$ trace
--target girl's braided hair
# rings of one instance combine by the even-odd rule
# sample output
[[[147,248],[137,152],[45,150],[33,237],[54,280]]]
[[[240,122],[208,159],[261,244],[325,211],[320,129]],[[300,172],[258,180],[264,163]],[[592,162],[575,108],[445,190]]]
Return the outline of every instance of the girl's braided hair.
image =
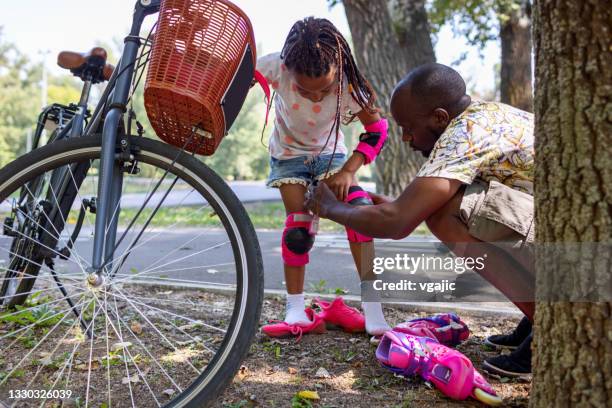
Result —
[[[336,114],[340,123],[340,105],[342,94],[342,83],[345,77],[348,84],[348,89],[351,95],[361,108],[371,113],[377,112],[374,106],[376,95],[369,83],[358,70],[349,45],[344,37],[328,19],[308,17],[297,22],[292,26],[282,50],[281,55],[285,65],[289,69],[300,74],[315,78],[328,74],[332,66],[336,66],[338,73],[338,108]],[[354,114],[349,121],[355,118]]]

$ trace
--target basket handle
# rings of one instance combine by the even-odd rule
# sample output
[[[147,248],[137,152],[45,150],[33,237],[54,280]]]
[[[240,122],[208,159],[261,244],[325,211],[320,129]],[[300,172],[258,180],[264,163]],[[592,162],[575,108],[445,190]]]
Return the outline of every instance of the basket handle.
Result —
[[[266,108],[265,125],[267,125],[270,108],[270,102],[271,94],[269,85],[266,79],[262,73],[255,69],[254,76],[255,80],[256,80],[262,89],[265,95],[266,104]]]

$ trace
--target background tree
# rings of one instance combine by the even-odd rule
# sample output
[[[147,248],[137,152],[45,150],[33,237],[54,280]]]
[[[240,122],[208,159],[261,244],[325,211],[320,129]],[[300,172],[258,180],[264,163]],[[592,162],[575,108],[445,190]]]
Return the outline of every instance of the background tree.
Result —
[[[429,32],[429,27],[424,0],[346,0],[342,1],[350,28],[355,56],[360,67],[378,95],[378,104],[389,118],[389,98],[396,83],[413,68],[421,64],[435,61],[435,56]],[[401,139],[399,130],[391,120],[390,137],[382,153],[375,162],[376,170],[375,178],[378,190],[390,195],[398,195],[416,174],[423,160],[420,154],[412,151]],[[338,1],[331,1],[332,6]]]
[[[483,49],[487,42],[499,39],[501,51],[500,78],[500,101],[524,110],[532,111],[533,101],[532,79],[531,4],[530,0],[433,0],[429,14],[433,29],[436,33],[445,24],[451,24],[455,35],[465,38],[469,44]]]
[[[25,150],[28,130],[32,128],[36,119],[36,112],[40,106],[40,92],[35,85],[40,78],[40,66],[31,65],[27,58],[18,51],[14,45],[4,42],[0,30],[0,166],[3,166]]]
[[[589,251],[577,251],[582,269],[556,262],[554,258],[538,257],[537,262],[537,294],[543,296],[556,289],[560,282],[572,282],[572,286],[587,291],[609,288],[612,263],[610,248],[612,241],[612,128],[610,112],[612,88],[611,22],[612,16],[609,0],[582,2],[568,0],[538,0],[534,6],[534,35],[536,78],[535,103],[536,127],[536,238],[541,243],[580,243],[583,248],[596,242],[607,245],[591,260]],[[532,407],[565,407],[572,406],[609,407],[612,394],[612,304],[609,297],[598,303],[552,302],[545,298],[537,304],[535,321],[534,380],[530,403]]]

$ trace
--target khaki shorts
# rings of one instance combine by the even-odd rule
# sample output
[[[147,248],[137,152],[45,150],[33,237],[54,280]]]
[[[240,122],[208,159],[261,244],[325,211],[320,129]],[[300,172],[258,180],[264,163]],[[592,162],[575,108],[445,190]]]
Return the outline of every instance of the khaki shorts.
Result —
[[[468,227],[469,234],[482,241],[492,243],[497,243],[515,258],[524,266],[529,265],[530,270],[533,263],[534,219],[534,203],[533,196],[511,188],[496,181],[485,182],[477,180],[466,187],[460,207],[460,218]]]

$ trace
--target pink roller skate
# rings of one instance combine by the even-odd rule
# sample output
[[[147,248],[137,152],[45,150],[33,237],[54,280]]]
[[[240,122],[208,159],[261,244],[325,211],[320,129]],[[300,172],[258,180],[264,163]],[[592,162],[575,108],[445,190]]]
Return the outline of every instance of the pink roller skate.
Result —
[[[439,314],[433,317],[412,319],[412,320],[397,325],[393,330],[417,336],[423,336],[432,338],[447,346],[453,347],[466,340],[469,336],[469,330],[467,325],[454,313],[446,313],[444,314]]]
[[[398,374],[405,375],[419,375],[424,379],[431,382],[443,393],[453,399],[464,400],[470,396],[486,404],[493,406],[501,405],[502,401],[496,394],[492,387],[473,366],[470,360],[463,354],[440,343],[436,340],[428,337],[420,337],[392,330],[385,333],[376,351],[376,356],[383,366]]]

